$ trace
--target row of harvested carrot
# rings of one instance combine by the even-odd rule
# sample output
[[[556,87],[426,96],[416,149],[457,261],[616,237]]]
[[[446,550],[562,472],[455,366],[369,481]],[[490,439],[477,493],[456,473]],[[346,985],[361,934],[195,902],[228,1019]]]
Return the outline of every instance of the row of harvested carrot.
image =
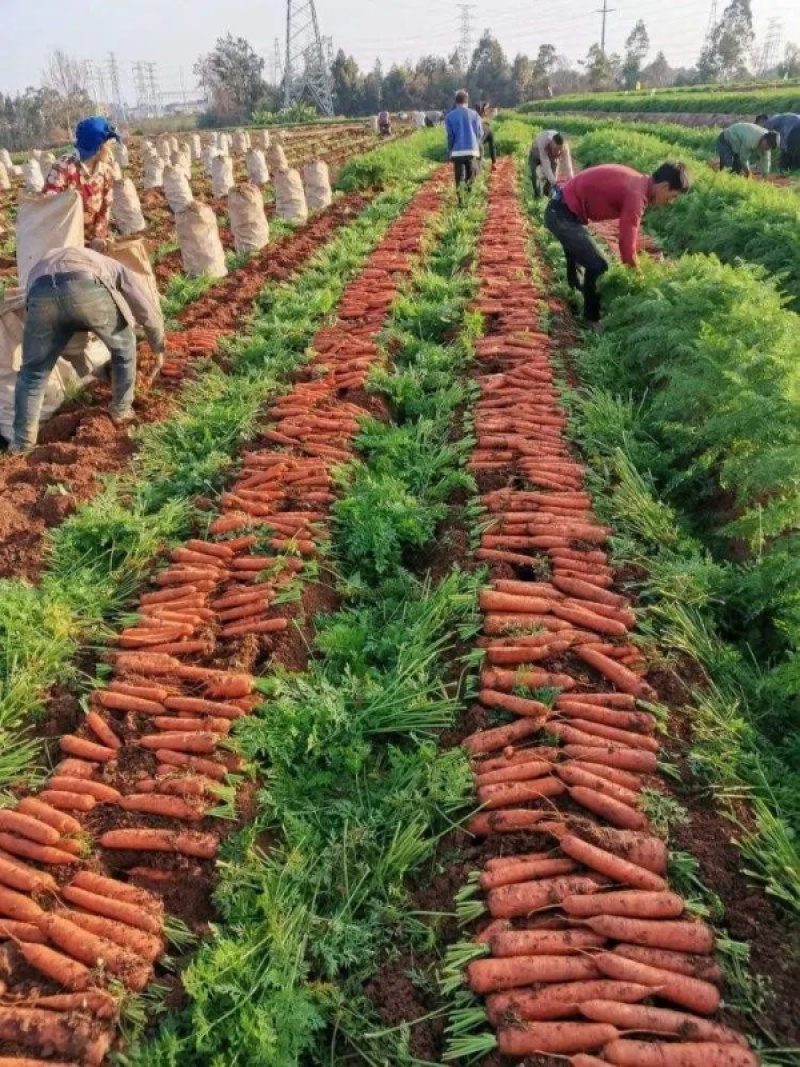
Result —
[[[487,861],[479,877],[490,921],[475,937],[488,953],[467,966],[471,990],[484,996],[501,1052],[510,1056],[556,1055],[570,1058],[575,1067],[753,1067],[758,1061],[741,1034],[708,1018],[719,1008],[722,973],[713,958],[714,932],[686,912],[685,901],[666,884],[668,848],[650,829],[642,797],[657,771],[656,719],[636,702],[656,695],[642,676],[643,660],[628,634],[637,621],[628,601],[613,590],[614,574],[604,547],[612,531],[596,522],[582,471],[563,437],[565,418],[553,380],[548,338],[533,331],[539,295],[530,281],[526,229],[518,204],[510,164],[501,164],[492,183],[484,246],[480,257],[481,307],[487,317],[487,335],[478,345],[480,398],[475,413],[477,444],[471,464],[480,479],[506,478],[509,487],[487,491],[482,498],[490,517],[477,554],[493,571],[492,583],[481,593],[485,662],[478,699],[486,710],[510,715],[508,723],[481,730],[465,739],[481,810],[470,822],[472,832],[497,843],[497,855]],[[519,688],[559,690],[553,704],[518,694]]]
[[[286,629],[289,620],[278,612],[269,617],[273,601],[317,549],[332,496],[331,468],[353,456],[352,441],[364,410],[347,400],[347,391],[361,387],[378,353],[376,340],[397,291],[400,275],[409,270],[423,233],[442,201],[441,177],[419,191],[405,215],[395,223],[343,300],[342,309],[364,308],[363,316],[321,330],[312,346],[316,355],[304,378],[267,413],[270,424],[259,449],[249,452],[207,540],[193,539],[171,553],[170,566],[156,576],[154,589],[140,597],[136,623],[119,633],[109,657],[115,675],[105,688],[94,690],[82,729],[59,739],[63,757],[43,791],[0,813],[0,939],[15,945],[7,968],[13,991],[0,990],[0,1043],[70,1058],[89,1067],[102,1061],[111,1042],[117,1003],[105,988],[107,975],[135,991],[143,990],[164,950],[164,908],[157,891],[191,877],[192,863],[216,857],[220,833],[195,828],[218,800],[220,784],[240,763],[221,747],[232,723],[255,707],[252,676],[198,664],[213,659],[217,641]],[[74,869],[88,865],[92,837],[107,854],[108,868],[124,867],[123,879]],[[235,532],[242,526],[265,525],[273,555],[253,554],[260,538]],[[0,1056],[0,1067],[20,1067],[52,1061]],[[42,992],[41,979],[48,980],[69,993]],[[102,831],[93,831],[94,812],[102,810]]]

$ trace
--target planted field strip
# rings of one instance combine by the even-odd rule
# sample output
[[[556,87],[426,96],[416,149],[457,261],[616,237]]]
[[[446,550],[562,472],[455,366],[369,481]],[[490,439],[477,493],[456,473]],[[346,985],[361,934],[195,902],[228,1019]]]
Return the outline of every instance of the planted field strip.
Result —
[[[658,786],[656,719],[636,703],[657,696],[642,675],[640,653],[628,638],[636,620],[627,601],[613,590],[613,572],[604,547],[612,531],[597,522],[580,467],[563,436],[565,417],[554,381],[547,336],[529,330],[542,295],[530,284],[526,228],[516,194],[512,163],[503,162],[491,187],[488,219],[479,267],[480,307],[488,317],[486,337],[477,346],[481,396],[475,415],[477,446],[470,465],[489,489],[482,497],[491,518],[476,556],[490,566],[492,579],[481,595],[485,662],[478,699],[486,710],[487,727],[465,739],[482,811],[471,820],[470,831],[497,843],[497,855],[487,860],[479,879],[490,921],[476,938],[476,957],[466,968],[471,991],[484,997],[500,1053],[515,1057],[544,1054],[572,1057],[574,1065],[721,1064],[754,1067],[757,1061],[741,1034],[710,1020],[720,1005],[721,971],[713,960],[714,933],[686,912],[685,900],[668,889],[666,844],[651,833],[643,790]],[[455,1038],[450,1052],[467,1053],[472,1038]],[[496,727],[487,720],[500,711],[510,720]]]
[[[269,635],[288,629],[290,610],[280,597],[319,549],[333,493],[332,468],[354,456],[351,441],[366,410],[357,399],[378,352],[377,341],[402,277],[410,272],[426,229],[441,207],[445,177],[441,173],[419,191],[402,217],[395,222],[339,304],[337,323],[320,331],[312,343],[316,357],[294,389],[275,405],[260,448],[245,455],[243,469],[208,540],[194,540],[172,552],[170,567],[156,576],[153,590],[140,596],[136,624],[117,635],[111,684],[95,692],[82,729],[59,739],[63,758],[43,790],[0,813],[0,924],[13,945],[7,956],[7,993],[0,1008],[0,1055],[57,1054],[88,1067],[101,1064],[111,1044],[119,1004],[110,979],[135,992],[145,989],[164,950],[164,907],[157,891],[192,885],[217,853],[222,832],[210,813],[225,794],[220,785],[240,764],[223,746],[233,722],[251,711],[258,699],[250,674],[225,668],[244,639],[269,644]]]

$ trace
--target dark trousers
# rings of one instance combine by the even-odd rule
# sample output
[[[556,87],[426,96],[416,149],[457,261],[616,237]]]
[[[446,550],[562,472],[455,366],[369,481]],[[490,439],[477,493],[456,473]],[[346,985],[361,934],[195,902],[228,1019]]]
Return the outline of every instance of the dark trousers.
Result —
[[[484,128],[483,143],[488,149],[488,153],[493,165],[497,162],[497,154],[495,136],[493,131],[490,127],[486,126]]]
[[[457,188],[464,184],[470,187],[477,174],[478,160],[473,157],[456,157],[451,161],[453,162],[455,181]]]
[[[545,178],[541,168],[541,161],[534,147],[529,154],[529,165],[534,194],[535,199],[543,198],[541,196],[549,197],[552,190],[552,184]]]
[[[745,170],[742,160],[735,153],[732,147],[728,141],[724,130],[719,136],[716,144],[721,171],[728,169],[738,174]]]
[[[780,165],[782,169],[791,169],[800,168],[800,124],[791,130],[785,140],[781,145],[781,152]]]
[[[568,284],[574,289],[582,290],[584,299],[584,317],[587,322],[597,322],[600,318],[600,299],[597,289],[598,279],[608,270],[608,264],[586,228],[562,201],[550,199],[544,214],[544,222],[550,232],[559,240],[565,252]]]

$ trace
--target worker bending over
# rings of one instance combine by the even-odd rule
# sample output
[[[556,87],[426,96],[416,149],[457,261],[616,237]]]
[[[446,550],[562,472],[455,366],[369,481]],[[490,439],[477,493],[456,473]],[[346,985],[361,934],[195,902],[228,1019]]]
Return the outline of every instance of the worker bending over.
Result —
[[[573,178],[574,172],[568,144],[561,133],[555,130],[546,130],[539,134],[532,144],[529,155],[529,167],[535,196],[538,200],[542,195],[549,196],[552,188],[559,183]]]
[[[497,155],[495,135],[493,130],[488,121],[490,114],[490,106],[488,101],[479,101],[477,108],[477,112],[479,116],[483,127],[482,146],[486,146],[482,151],[482,158],[487,152],[491,160],[492,169],[496,168],[497,160]]]
[[[14,433],[11,452],[29,451],[36,443],[42,402],[49,377],[61,352],[76,332],[92,331],[105,343],[111,354],[111,418],[118,426],[132,421],[136,371],[136,340],[134,326],[141,325],[160,365],[164,348],[164,324],[160,307],[134,273],[116,261],[90,249],[64,248],[47,254],[30,272],[27,288],[27,313],[23,334],[21,367],[15,387]]]
[[[689,174],[682,163],[664,163],[650,177],[623,165],[610,164],[596,166],[583,171],[562,186],[555,186],[544,214],[545,225],[562,244],[566,259],[568,282],[572,288],[583,291],[585,323],[595,329],[600,320],[600,300],[597,288],[598,280],[608,268],[608,263],[586,228],[589,222],[619,219],[619,252],[623,263],[635,268],[637,264],[637,241],[642,216],[649,205],[663,206],[670,203],[690,188]]]
[[[109,233],[111,207],[113,198],[114,170],[111,155],[111,141],[120,141],[119,135],[103,116],[96,116],[79,121],[75,133],[75,151],[60,158],[52,166],[47,176],[43,190],[47,194],[56,194],[72,188],[80,193],[83,204],[85,242],[102,249]]]
[[[383,137],[387,137],[391,135],[391,118],[388,111],[382,110],[378,116],[378,122],[379,134]]]
[[[788,112],[789,113],[780,113],[770,117],[765,114],[757,116],[756,125],[778,134],[780,143],[780,169],[787,169],[800,168],[800,114]]]
[[[771,151],[778,148],[780,138],[776,132],[752,123],[740,122],[731,125],[720,133],[717,143],[717,148],[720,164],[720,170],[730,169],[737,174],[742,174],[749,178],[751,174],[750,164],[753,156],[758,153],[761,158],[761,172],[765,175],[769,175],[771,164]]]
[[[469,107],[469,95],[464,89],[456,92],[454,108],[447,114],[445,121],[447,139],[448,155],[454,166],[455,183],[458,191],[463,184],[469,189],[477,173],[478,164],[481,154],[483,138],[483,128],[481,120],[477,112]]]

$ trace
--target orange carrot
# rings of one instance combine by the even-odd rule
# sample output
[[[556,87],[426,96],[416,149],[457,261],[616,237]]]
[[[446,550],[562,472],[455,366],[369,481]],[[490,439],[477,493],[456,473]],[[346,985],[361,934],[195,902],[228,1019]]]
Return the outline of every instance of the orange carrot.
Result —
[[[9,809],[0,809],[0,830],[18,834],[32,841],[46,845],[57,845],[60,839],[60,833],[52,827],[42,822],[37,818]]]
[[[625,1031],[664,1034],[690,1041],[715,1042],[722,1044],[734,1044],[747,1048],[747,1042],[743,1035],[725,1026],[679,1011],[639,1005],[629,1005],[617,1003],[611,1000],[593,998],[582,1002],[579,1006],[580,1013],[593,1021],[610,1023]]]
[[[575,683],[570,676],[540,670],[524,671],[510,671],[499,668],[490,668],[482,672],[481,679],[481,684],[489,689],[495,689],[511,691],[519,685],[531,688],[536,688],[549,686],[566,689],[572,688]]]
[[[614,953],[601,953],[593,957],[594,962],[603,975],[618,981],[630,981],[649,986],[658,992],[658,996],[702,1015],[712,1015],[720,1005],[720,994],[716,987],[708,982],[656,968],[625,958]]]
[[[154,914],[137,903],[112,898],[104,894],[99,894],[73,884],[62,887],[61,894],[64,899],[85,911],[121,922],[154,935],[159,935],[163,929],[159,913]]]
[[[226,699],[234,699],[247,696],[252,692],[253,680],[250,675],[219,671],[184,665],[174,660],[174,672],[179,677],[189,681],[195,681],[204,685],[207,692],[210,696]]]
[[[617,594],[603,590],[588,582],[577,579],[564,578],[557,575],[552,578],[552,583],[555,588],[571,597],[587,600],[593,600],[613,607],[626,608],[629,602],[623,597]]]
[[[77,820],[65,813],[56,809],[34,797],[25,797],[17,804],[17,811],[29,815],[50,826],[60,834],[78,834],[82,832],[81,824]],[[55,780],[51,778],[51,784]]]
[[[135,785],[140,793],[161,793],[171,795],[201,797],[214,794],[217,783],[210,779],[197,776],[192,777],[183,777],[151,779],[139,779]]]
[[[165,704],[166,709],[173,711],[204,715],[211,715],[219,718],[234,719],[240,717],[245,713],[234,704],[227,704],[220,702],[188,697],[171,696],[166,699]]]
[[[132,990],[139,992],[145,987],[152,973],[151,968],[138,957],[110,941],[88,932],[68,920],[50,913],[43,913],[40,919],[40,925],[52,943],[73,958],[92,968],[98,966],[101,960],[109,971],[123,980]]]
[[[37,843],[5,833],[0,833],[0,848],[13,855],[22,857],[43,864],[56,866],[74,864],[77,859],[60,848],[41,845]]]
[[[72,810],[86,812],[90,811],[97,805],[94,797],[83,791],[79,793],[67,792],[54,789],[46,789],[39,794],[42,801],[59,810],[70,811]]]
[[[177,796],[149,793],[125,795],[121,802],[121,807],[127,811],[136,811],[163,817],[182,820],[199,821],[204,817],[205,806],[201,804],[191,803]]]
[[[39,943],[44,943],[46,939],[37,926],[31,923],[17,921],[9,919],[0,919],[0,940],[12,940],[16,942]]]
[[[731,1044],[721,1044],[703,1041],[674,1043],[616,1040],[607,1045],[603,1051],[604,1059],[618,1067],[758,1067],[760,1060],[748,1049]]]
[[[560,847],[568,856],[593,870],[618,882],[638,889],[661,892],[667,888],[663,878],[650,867],[640,866],[629,860],[588,842],[573,834],[567,834],[560,839]],[[660,855],[655,863],[663,872],[666,868],[666,851],[662,842],[658,841]]]
[[[571,955],[580,954],[589,949],[602,947],[605,943],[606,938],[584,930],[549,931],[533,930],[511,930],[497,933],[490,938],[491,954],[496,958],[541,955]]]
[[[714,935],[711,929],[701,922],[685,921],[654,921],[604,913],[585,920],[586,924],[598,934],[619,941],[682,952],[708,955],[714,950]]]
[[[556,707],[558,711],[573,718],[603,723],[607,725],[619,727],[623,729],[649,734],[654,733],[655,723],[654,717],[646,713],[609,708],[582,701],[580,697],[563,696],[556,701]]]
[[[539,778],[528,782],[507,782],[481,787],[478,791],[478,800],[482,807],[487,811],[517,806],[561,795],[567,790],[564,784],[553,776]]]
[[[170,852],[207,859],[213,859],[218,849],[218,840],[215,835],[188,831],[175,831],[148,829],[111,830],[101,836],[100,843],[103,848],[114,849]]]
[[[535,829],[537,825],[544,817],[544,812],[525,809],[507,810],[482,813],[472,817],[467,826],[468,832],[476,836],[487,836],[493,833],[513,833],[523,830],[530,830]]]
[[[578,1005],[592,998],[603,998],[620,1003],[632,1003],[643,1000],[653,994],[649,987],[632,983],[616,982],[604,979],[548,984],[535,991],[522,990],[491,994],[487,1000],[487,1009],[490,1022],[496,1027],[505,1019],[512,1017],[525,1021],[543,1021],[577,1015]]]
[[[567,859],[533,858],[503,867],[484,871],[480,878],[480,885],[485,891],[507,885],[530,881],[540,878],[544,878],[573,873],[576,868],[575,864]]]
[[[128,673],[151,676],[174,675],[182,664],[172,656],[162,654],[150,653],[129,652],[117,654],[114,659],[114,669],[116,673]]]
[[[102,706],[109,710],[116,710],[126,712],[139,712],[145,714],[158,714],[163,712],[163,703],[110,690],[97,690],[97,699]]]
[[[201,774],[220,782],[226,778],[228,772],[226,767],[213,761],[191,756],[185,753],[166,750],[157,750],[155,754],[160,765],[169,765],[175,767],[186,767]]]
[[[29,897],[0,885],[0,916],[27,923],[37,924],[40,918],[44,913],[40,907]]]
[[[69,756],[74,756],[92,762],[106,763],[115,758],[116,754],[115,750],[106,746],[93,743],[83,738],[72,735],[65,735],[60,738],[60,749]]]
[[[219,637],[226,638],[248,634],[281,632],[287,630],[290,621],[286,618],[274,618],[260,621],[247,620],[225,627],[219,631]]]
[[[599,884],[592,877],[565,876],[549,879],[544,879],[499,887],[490,891],[487,896],[488,909],[493,918],[518,918],[525,917],[536,911],[558,904],[567,896],[584,893],[591,893],[597,890]]]
[[[57,775],[50,780],[52,790],[75,794],[84,794],[94,798],[98,802],[115,804],[119,801],[121,794],[115,789],[97,781]]]
[[[500,1029],[497,1034],[498,1048],[502,1055],[525,1056],[537,1054],[563,1055],[597,1048],[618,1041],[619,1034],[615,1027],[596,1023],[571,1022],[558,1022],[529,1023],[519,1029]]]
[[[91,975],[87,967],[66,955],[39,944],[29,943],[21,943],[17,946],[20,953],[28,964],[43,975],[68,989],[78,991],[86,990],[89,986]]]
[[[709,957],[635,945],[620,944],[614,947],[613,951],[626,958],[658,968],[691,977],[699,978],[717,985],[723,981],[723,973],[721,967]]]
[[[596,790],[581,786],[569,787],[568,793],[571,799],[581,806],[600,816],[614,825],[625,829],[638,830],[646,830],[649,824],[647,817],[643,814]]]
[[[556,767],[556,772],[561,780],[571,786],[582,786],[611,797],[625,805],[634,808],[638,806],[640,799],[637,793],[582,768],[571,762],[567,762]]]
[[[174,750],[194,754],[209,754],[214,752],[219,742],[219,736],[213,733],[191,732],[180,732],[170,733],[165,732],[142,737],[139,742],[142,747],[150,749]]]
[[[550,775],[554,766],[550,763],[537,761],[533,760],[518,763],[504,769],[476,775],[476,788],[505,783],[527,781]]]
[[[522,719],[506,726],[480,731],[469,736],[462,743],[467,752],[473,755],[500,750],[538,732],[542,724],[536,719]]]
[[[94,764],[86,762],[82,760],[67,758],[58,763],[55,768],[55,773],[62,775],[78,778],[91,778],[95,773],[97,769]]]
[[[589,746],[566,744],[563,750],[565,755],[573,759],[584,760],[608,766],[614,768],[647,774],[655,772],[657,765],[657,758],[655,754],[627,748],[612,744],[606,745],[601,744]]]
[[[631,791],[638,794],[643,789],[643,784],[641,776],[619,769],[588,761],[578,760],[570,760],[571,765],[598,777],[622,786]]]
[[[519,697],[493,689],[484,688],[479,691],[479,700],[484,706],[501,710],[542,722],[550,715],[550,709],[540,702],[532,699]]]
[[[164,947],[160,938],[120,922],[96,915],[62,909],[56,914],[93,934],[106,939],[127,950],[149,963],[153,963],[164,953]]]
[[[91,893],[102,896],[109,897],[113,900],[120,900],[146,910],[159,912],[164,909],[160,898],[150,892],[131,886],[124,882],[87,871],[80,871],[73,877],[71,885],[86,890]]]
[[[620,664],[598,652],[582,648],[578,648],[576,653],[582,660],[597,671],[620,690],[638,697],[651,698],[654,694],[652,688],[636,674]]]
[[[599,976],[592,960],[587,957],[559,956],[533,956],[508,959],[481,959],[471,962],[467,968],[468,983],[474,993],[485,994],[543,983],[593,979]]]
[[[664,919],[673,919],[678,917],[684,912],[684,903],[681,897],[671,892],[656,892],[640,890],[629,890],[568,897],[562,901],[562,907],[571,917],[582,918],[597,916],[625,916],[629,918]]]
[[[44,889],[56,889],[56,883],[50,874],[36,870],[23,863],[0,857],[0,885],[24,893],[33,894]]]
[[[658,741],[654,738],[626,730],[580,719],[571,719],[571,725],[576,729],[587,735],[604,739],[612,743],[616,743],[630,747],[642,749],[656,754],[660,747]]]
[[[196,594],[200,591],[194,586],[185,586],[177,590],[169,589],[165,589],[155,592],[147,593],[140,596],[140,603],[144,605],[151,604],[163,604],[189,595]]]
[[[91,711],[86,715],[86,722],[88,727],[92,731],[102,744],[110,748],[118,750],[123,744],[105,720],[97,712]]]
[[[628,694],[607,692],[595,693],[584,692],[579,694],[569,695],[564,699],[577,699],[584,703],[633,710],[636,706],[636,698]]]
[[[199,732],[206,731],[226,735],[230,730],[230,720],[211,718],[207,716],[194,718],[189,716],[180,717],[176,716],[160,716],[152,719],[152,724],[156,729],[169,732]]]
[[[111,994],[99,989],[89,989],[84,992],[68,994],[54,994],[36,997],[34,1005],[43,1009],[60,1012],[71,1012],[76,1011],[89,1012],[97,1018],[102,1019],[113,1019],[117,1013],[117,1002]],[[0,1067],[28,1067],[27,1063],[16,1064],[9,1062],[5,1064],[0,1058]]]

